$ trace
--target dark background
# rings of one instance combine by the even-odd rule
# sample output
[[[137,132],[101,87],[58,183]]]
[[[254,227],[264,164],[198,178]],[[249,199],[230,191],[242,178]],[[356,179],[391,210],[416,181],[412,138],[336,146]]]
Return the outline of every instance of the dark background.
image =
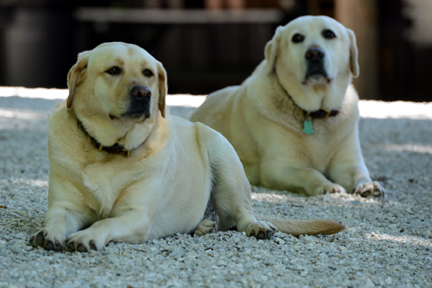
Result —
[[[354,83],[362,99],[422,101],[432,101],[432,79],[430,75],[432,57],[432,22],[424,17],[432,18],[432,5],[425,1],[415,0],[175,0],[82,1],[56,0],[0,0],[0,86],[49,87],[66,88],[66,76],[69,69],[75,62],[78,52],[91,49],[103,42],[120,41],[136,44],[144,48],[163,63],[169,74],[169,94],[182,93],[205,94],[229,85],[237,85],[247,78],[264,57],[264,46],[272,37],[276,27],[302,15],[327,15],[335,18],[356,33],[359,47],[361,76]],[[158,9],[163,12],[172,10],[205,12],[232,11],[246,12],[255,11],[262,23],[248,19],[215,23],[210,20],[199,23],[180,20],[174,23],[164,15],[157,21],[144,17],[133,20],[127,16],[130,11],[139,12],[143,10]],[[123,18],[101,20],[100,16],[113,9],[125,12]],[[266,20],[259,17],[270,11],[277,15]],[[95,12],[94,7],[104,8]],[[82,16],[83,10],[87,16]]]

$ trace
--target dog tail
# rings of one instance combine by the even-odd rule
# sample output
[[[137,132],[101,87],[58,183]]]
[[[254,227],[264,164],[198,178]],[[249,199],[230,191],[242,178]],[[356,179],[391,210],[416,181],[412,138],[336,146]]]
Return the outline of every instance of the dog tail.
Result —
[[[303,235],[310,235],[319,234],[328,235],[335,234],[347,228],[343,225],[333,221],[324,219],[308,220],[291,220],[280,218],[254,214],[258,221],[265,221],[269,222],[277,227],[278,231],[296,236]]]

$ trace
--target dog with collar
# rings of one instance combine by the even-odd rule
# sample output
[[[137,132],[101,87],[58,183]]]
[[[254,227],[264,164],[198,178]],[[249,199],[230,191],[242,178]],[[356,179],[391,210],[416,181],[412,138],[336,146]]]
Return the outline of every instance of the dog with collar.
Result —
[[[272,40],[268,42],[265,48],[265,58],[252,74],[239,86],[228,87],[210,94],[205,101],[192,115],[191,120],[202,122],[223,134],[235,148],[241,160],[250,183],[254,185],[262,185],[269,188],[301,192],[309,196],[327,193],[352,191],[362,196],[384,196],[384,190],[379,183],[371,180],[361,152],[358,129],[359,114],[358,107],[358,97],[351,83],[352,77],[359,76],[358,55],[354,33],[333,19],[325,16],[305,16],[296,19],[284,26],[278,27]]]
[[[206,126],[169,115],[166,111],[167,77],[162,64],[137,45],[114,42],[102,44],[94,49],[79,54],[78,61],[71,69],[68,75],[69,98],[65,102],[58,104],[49,116],[47,137],[50,167],[48,210],[44,227],[29,238],[30,244],[49,250],[62,251],[66,246],[70,250],[85,251],[102,249],[109,241],[118,242],[141,243],[151,238],[165,237],[179,233],[193,233],[201,235],[220,230],[226,230],[234,227],[249,236],[265,239],[270,238],[278,230],[295,235],[306,234],[332,234],[343,230],[345,226],[329,220],[291,220],[257,215],[252,212],[250,187],[240,161],[233,148],[221,134]]]

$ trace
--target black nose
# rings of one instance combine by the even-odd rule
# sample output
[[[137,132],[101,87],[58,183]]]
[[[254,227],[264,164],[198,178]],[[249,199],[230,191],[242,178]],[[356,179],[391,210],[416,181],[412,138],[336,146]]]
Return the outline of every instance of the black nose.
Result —
[[[325,55],[324,51],[318,48],[312,48],[308,49],[305,55],[305,58],[309,61],[319,61],[323,59]]]
[[[137,99],[137,100],[142,101],[150,99],[151,96],[151,92],[149,88],[144,86],[133,86],[131,90],[131,95]]]

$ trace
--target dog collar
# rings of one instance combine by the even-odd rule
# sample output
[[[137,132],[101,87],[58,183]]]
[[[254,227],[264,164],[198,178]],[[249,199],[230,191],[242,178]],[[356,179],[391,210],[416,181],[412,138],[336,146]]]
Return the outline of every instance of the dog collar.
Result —
[[[126,149],[121,145],[117,143],[111,146],[104,146],[88,133],[83,125],[83,124],[77,117],[78,125],[81,129],[91,140],[96,148],[100,151],[104,151],[113,154],[124,155],[122,156],[129,157],[131,154],[132,150],[128,150]]]
[[[298,105],[296,103],[289,93],[286,90],[282,85],[279,80],[278,74],[276,68],[277,67],[274,67],[274,71],[276,75],[277,81],[279,85],[288,97],[299,109],[303,111],[304,117],[304,127],[302,131],[306,134],[313,134],[314,132],[312,124],[312,119],[326,119],[329,117],[333,117],[338,115],[340,111],[336,110],[329,110],[322,108],[318,110],[312,111],[308,111],[303,109]]]
[[[329,117],[333,117],[337,115],[338,115],[339,111],[337,110],[331,110],[331,111],[321,108],[321,109],[314,111],[307,111],[303,110],[304,114],[305,112],[305,117],[308,117],[320,119],[325,119]]]
[[[337,110],[331,110],[331,111],[321,108],[319,110],[313,111],[306,111],[302,109],[304,113],[305,118],[304,123],[304,127],[302,131],[306,134],[313,134],[314,132],[311,120],[315,118],[316,119],[325,119],[329,117],[333,117],[337,115],[338,115],[339,111]],[[286,95],[290,96],[289,94]],[[293,103],[295,103],[294,100]]]

